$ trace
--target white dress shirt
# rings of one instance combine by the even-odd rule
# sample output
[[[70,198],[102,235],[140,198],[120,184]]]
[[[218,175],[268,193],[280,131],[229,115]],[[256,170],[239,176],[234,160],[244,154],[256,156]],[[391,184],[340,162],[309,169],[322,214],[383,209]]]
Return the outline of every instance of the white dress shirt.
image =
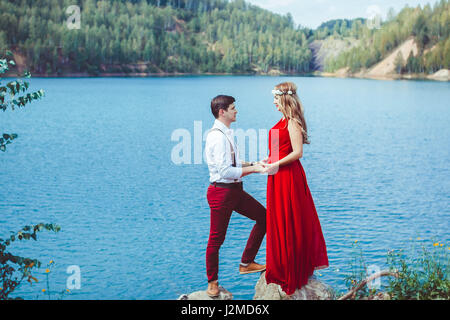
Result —
[[[215,130],[209,132],[206,139],[205,153],[210,175],[210,182],[228,183],[241,182],[242,168],[242,164],[239,158],[239,153],[234,140],[233,130],[229,128],[219,120],[216,119],[212,128],[219,128],[222,132]],[[236,167],[232,167],[233,159],[230,148],[230,143],[231,141],[235,153]],[[225,138],[224,132],[227,136]]]

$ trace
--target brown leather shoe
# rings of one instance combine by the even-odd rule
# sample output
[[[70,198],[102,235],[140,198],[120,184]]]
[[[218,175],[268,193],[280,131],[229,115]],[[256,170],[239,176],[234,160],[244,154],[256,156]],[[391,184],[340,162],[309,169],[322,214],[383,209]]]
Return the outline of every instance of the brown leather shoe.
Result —
[[[240,265],[239,268],[240,275],[241,274],[246,274],[259,272],[263,272],[266,268],[266,266],[253,262],[252,262],[247,265],[249,266],[244,266]]]
[[[208,282],[208,287],[206,291],[207,295],[210,297],[218,297],[220,292],[218,284],[218,282],[217,280],[215,281]]]

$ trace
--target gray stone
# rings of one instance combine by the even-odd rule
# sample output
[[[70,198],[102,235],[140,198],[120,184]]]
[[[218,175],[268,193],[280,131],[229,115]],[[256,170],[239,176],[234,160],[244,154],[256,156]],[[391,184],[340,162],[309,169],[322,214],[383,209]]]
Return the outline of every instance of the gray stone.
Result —
[[[184,294],[180,296],[177,300],[230,300],[234,299],[232,293],[228,291],[221,286],[219,286],[219,296],[214,298],[209,297],[206,293],[206,290],[201,291],[197,291],[189,294]]]
[[[380,292],[378,293],[369,299],[370,300],[391,300],[389,294],[384,292]]]
[[[290,297],[282,290],[280,286],[272,283],[268,285],[265,278],[265,272],[263,272],[260,277],[255,287],[255,291],[254,300],[331,300],[335,299],[334,290],[330,287],[322,282],[317,280],[315,276],[310,277],[308,283],[300,289],[297,289]]]

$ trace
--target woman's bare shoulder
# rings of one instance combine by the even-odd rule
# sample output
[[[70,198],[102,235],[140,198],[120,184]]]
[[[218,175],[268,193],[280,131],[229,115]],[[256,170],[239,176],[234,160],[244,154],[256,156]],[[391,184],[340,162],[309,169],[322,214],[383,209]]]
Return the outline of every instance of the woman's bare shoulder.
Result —
[[[288,119],[288,128],[289,130],[302,131],[302,127],[300,123],[297,120],[293,119]]]

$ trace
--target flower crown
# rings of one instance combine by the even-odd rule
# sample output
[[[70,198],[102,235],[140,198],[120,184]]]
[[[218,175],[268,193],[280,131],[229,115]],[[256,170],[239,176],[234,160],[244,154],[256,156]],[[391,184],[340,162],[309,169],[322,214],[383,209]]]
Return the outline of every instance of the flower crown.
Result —
[[[287,94],[291,95],[294,93],[290,90],[289,90],[286,92],[284,92],[278,89],[274,90],[272,90],[272,94],[275,95],[282,95]]]

